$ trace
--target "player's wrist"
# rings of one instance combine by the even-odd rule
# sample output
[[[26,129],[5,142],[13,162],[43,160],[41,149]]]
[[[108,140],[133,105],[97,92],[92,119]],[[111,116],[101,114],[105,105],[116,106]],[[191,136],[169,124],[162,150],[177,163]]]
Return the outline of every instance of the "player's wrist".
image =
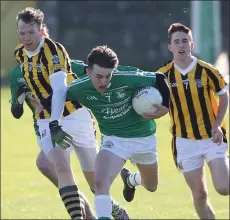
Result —
[[[49,122],[49,127],[53,127],[51,128],[58,126],[59,126],[59,121],[57,120],[53,120]]]
[[[24,103],[26,96],[26,95],[27,94],[23,93],[17,97],[17,102],[20,106],[21,105]]]

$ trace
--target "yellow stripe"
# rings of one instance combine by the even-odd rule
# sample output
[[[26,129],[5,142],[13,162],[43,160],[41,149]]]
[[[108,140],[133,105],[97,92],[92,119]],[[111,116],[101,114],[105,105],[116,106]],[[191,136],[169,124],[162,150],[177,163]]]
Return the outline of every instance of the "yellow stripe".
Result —
[[[182,135],[181,133],[181,129],[180,122],[178,121],[179,120],[179,116],[178,111],[176,104],[175,99],[173,95],[171,85],[170,87],[169,85],[170,94],[170,98],[173,106],[174,114],[173,112],[173,117],[171,115],[170,120],[170,131],[173,132],[173,124],[175,123],[176,132],[176,136],[180,136]],[[170,72],[168,75],[168,84],[170,85]],[[174,120],[178,119],[176,122],[175,120],[174,122],[173,118],[176,119]],[[172,111],[171,112],[172,114]]]
[[[24,64],[24,77],[32,93],[32,95],[33,95],[35,99],[39,99],[38,98],[36,91],[34,89],[33,85],[31,83],[29,76],[30,76],[29,71],[29,64],[28,55],[27,57],[24,53],[26,52],[23,50]]]
[[[51,52],[49,48],[47,43],[44,43],[44,47],[43,45],[45,56],[48,62],[48,70],[49,72],[48,73],[49,75],[53,73],[53,66],[52,57],[53,57]]]
[[[79,208],[77,207],[81,208],[81,207],[80,203],[81,205],[80,201],[81,200],[78,201],[74,204],[70,204],[66,206],[67,210],[71,209],[72,208]]]
[[[217,109],[217,104],[215,104],[216,100],[212,100],[215,99],[214,96],[214,94],[212,90],[211,92],[211,96],[209,100],[209,97],[208,90],[206,89],[204,90],[205,102],[209,116],[209,118],[212,125],[215,120],[214,116],[213,115],[213,109],[214,111],[216,107]],[[204,68],[202,74],[207,74]]]
[[[65,72],[67,73],[69,71],[67,69],[66,56],[64,56],[64,55],[60,49],[55,45],[56,47],[57,52],[59,57],[60,63],[62,67],[61,69]]]
[[[18,50],[15,55],[16,60],[21,64],[21,60],[19,56],[19,50]],[[21,68],[21,65],[20,66]]]
[[[50,85],[50,81],[48,73],[45,67],[42,62],[40,63],[41,67],[41,73],[43,76],[43,77],[47,83],[48,84]]]
[[[37,70],[36,66],[38,59],[38,55],[37,55],[35,56],[34,56],[32,60],[33,72],[33,80],[36,85],[42,96],[43,97],[45,98],[49,96],[49,95],[43,86],[39,79]],[[44,73],[43,76],[45,75]]]
[[[222,90],[225,86],[225,79],[224,81],[223,77],[215,67],[210,64],[200,60],[198,60],[198,63],[202,66],[208,69],[215,75],[218,80],[219,85]],[[214,92],[216,92],[215,90],[215,86],[212,80],[210,79],[212,78],[209,78],[210,82],[211,88]]]
[[[75,210],[69,213],[71,217],[72,216],[76,214],[78,214],[80,216],[81,215],[82,216],[82,210],[81,209],[79,210]],[[76,219],[79,219],[79,217],[77,218],[76,216]],[[79,206],[80,208],[82,207],[80,206]],[[82,217],[80,218],[83,219]]]
[[[78,191],[72,191],[70,192],[66,192],[62,194],[61,193],[61,197],[62,199],[67,196],[72,195],[77,195],[75,194],[79,195]]]
[[[62,49],[64,54],[65,60],[65,64],[66,66],[65,67],[67,71],[68,72],[72,72],[71,67],[71,62],[68,54],[66,50],[63,46],[62,44],[58,43],[57,43]],[[69,67],[71,69],[68,69],[68,65]]]
[[[187,106],[186,98],[183,86],[181,74],[178,70],[175,69],[175,76],[176,82],[178,86],[177,87],[179,99],[180,99],[181,103],[182,112],[184,116],[184,120],[186,128],[188,138],[193,139],[195,139],[193,133],[191,121],[190,117],[188,117],[189,115],[188,104]]]
[[[22,46],[23,48],[23,44],[21,42],[20,45],[19,43],[15,49],[15,51],[21,48]]]
[[[164,67],[159,68],[156,72],[166,73],[168,70],[167,66],[162,66]]]
[[[77,202],[81,202],[80,201],[79,197],[74,197],[65,199],[64,200],[65,205],[67,202],[73,201],[77,203]],[[73,195],[73,194],[72,193],[72,195]]]
[[[66,107],[70,113],[73,113],[76,109],[70,101],[66,102],[65,106],[66,104]],[[75,81],[75,79],[72,74],[68,74],[67,77],[67,85],[69,85],[74,79]]]
[[[193,68],[188,74],[188,76],[190,87],[191,94],[193,103],[196,116],[197,119],[199,132],[202,138],[207,138],[207,135],[204,123],[201,106],[200,103],[200,98],[198,94],[198,90],[195,79],[195,73],[197,69],[197,68]],[[202,77],[204,76],[202,73]],[[195,66],[197,67],[197,65]]]
[[[32,58],[32,64],[33,70],[32,68],[33,75],[32,73],[33,77],[34,78],[32,78],[37,87],[40,92],[42,96],[43,97],[45,98],[49,96],[49,95],[41,83],[38,77],[38,75],[36,66],[38,59],[38,55],[37,55]],[[47,110],[43,110],[44,116],[46,118],[50,117],[50,115]],[[37,112],[35,116],[38,120],[40,118],[38,113]],[[37,93],[36,96],[38,97]],[[35,89],[34,91],[36,92]],[[45,75],[44,73],[43,75]]]

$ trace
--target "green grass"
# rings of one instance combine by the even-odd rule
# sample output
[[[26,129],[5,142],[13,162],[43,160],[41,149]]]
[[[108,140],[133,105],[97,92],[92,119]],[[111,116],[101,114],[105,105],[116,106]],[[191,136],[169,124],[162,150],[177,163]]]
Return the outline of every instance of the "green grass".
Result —
[[[30,110],[26,108],[23,117],[18,121],[11,116],[9,100],[10,94],[8,89],[2,89],[1,100],[1,133],[1,181],[1,219],[68,219],[69,217],[66,212],[60,199],[57,189],[45,178],[38,172],[35,163],[35,159],[39,151],[34,134]],[[122,195],[122,183],[119,176],[112,186],[111,193],[116,200],[126,208],[132,218],[147,219],[197,219],[192,203],[190,191],[186,185],[182,175],[176,169],[173,162],[171,152],[171,136],[168,130],[169,120],[167,116],[162,119],[158,120],[158,130],[157,135],[159,140],[158,142],[159,162],[160,178],[158,191],[154,193],[147,192],[144,188],[140,187],[136,190],[136,197],[132,203],[125,202]],[[211,202],[216,213],[217,219],[229,219],[229,197],[219,196],[214,189],[210,177],[209,171],[207,170],[209,194]],[[71,157],[76,180],[80,188],[89,199],[90,203],[94,208],[93,195],[89,189],[79,167],[79,163],[73,153]],[[129,163],[125,164],[133,171],[137,169]],[[227,117],[227,125],[229,120]]]

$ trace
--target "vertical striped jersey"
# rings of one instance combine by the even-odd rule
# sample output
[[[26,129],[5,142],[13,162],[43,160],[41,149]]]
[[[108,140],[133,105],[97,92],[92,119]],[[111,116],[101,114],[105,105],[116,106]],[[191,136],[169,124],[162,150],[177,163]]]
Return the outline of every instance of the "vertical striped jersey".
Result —
[[[218,107],[217,101],[215,97],[215,93],[218,94],[225,88],[227,84],[222,76],[215,67],[210,64],[198,59],[194,57],[194,61],[189,66],[186,70],[182,70],[175,65],[173,61],[170,61],[156,71],[162,72],[167,78],[170,89],[170,116],[171,126],[170,130],[174,136],[197,140],[211,138],[211,129],[216,119]],[[224,142],[227,142],[226,135],[226,129],[225,124],[223,121],[222,128],[224,136]]]
[[[50,84],[49,76],[59,71],[63,71],[67,73],[67,84],[70,84],[73,80],[77,78],[75,74],[72,73],[71,68],[70,59],[64,47],[60,44],[45,36],[44,42],[40,49],[39,53],[31,57],[28,56],[24,47],[21,43],[16,48],[14,54],[16,59],[20,65],[22,73],[29,88],[34,98],[38,100],[41,104],[46,103],[46,99],[48,99],[52,94],[52,88]],[[66,100],[63,115],[64,117],[74,112],[77,108],[81,107],[80,103],[67,101]],[[51,104],[44,105],[44,109],[40,114],[36,113],[36,119],[46,119],[50,118],[51,114]]]

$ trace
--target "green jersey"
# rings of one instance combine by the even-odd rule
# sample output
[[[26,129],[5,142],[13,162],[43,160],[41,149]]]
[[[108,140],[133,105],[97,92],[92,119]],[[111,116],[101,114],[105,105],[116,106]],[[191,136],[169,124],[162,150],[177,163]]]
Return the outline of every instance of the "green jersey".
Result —
[[[132,98],[133,94],[136,90],[145,86],[151,86],[155,87],[156,81],[156,77],[155,73],[140,71],[130,71],[129,68],[125,71],[126,67],[122,67],[123,71],[116,70],[113,74],[110,84],[107,90],[102,94],[97,91],[92,84],[90,77],[86,76],[78,80],[76,80],[69,85],[67,92],[67,100],[77,100],[92,111],[98,122],[101,133],[105,135],[129,138],[136,137],[144,137],[152,135],[156,132],[156,124],[154,120],[146,120],[135,112],[132,106]]]
[[[10,74],[10,85],[11,97],[11,101],[10,99],[11,104],[15,104],[17,103],[16,100],[17,99],[16,95],[18,87],[23,84],[26,84],[25,80],[21,71],[20,66],[18,63],[15,68],[13,68]],[[28,106],[31,110],[33,115],[34,125],[35,132],[37,136],[40,136],[38,128],[35,117],[35,109],[28,98],[25,99],[25,100]]]
[[[83,61],[79,60],[71,60],[71,68],[73,73],[79,78],[86,75],[87,74],[86,69],[87,66]]]

